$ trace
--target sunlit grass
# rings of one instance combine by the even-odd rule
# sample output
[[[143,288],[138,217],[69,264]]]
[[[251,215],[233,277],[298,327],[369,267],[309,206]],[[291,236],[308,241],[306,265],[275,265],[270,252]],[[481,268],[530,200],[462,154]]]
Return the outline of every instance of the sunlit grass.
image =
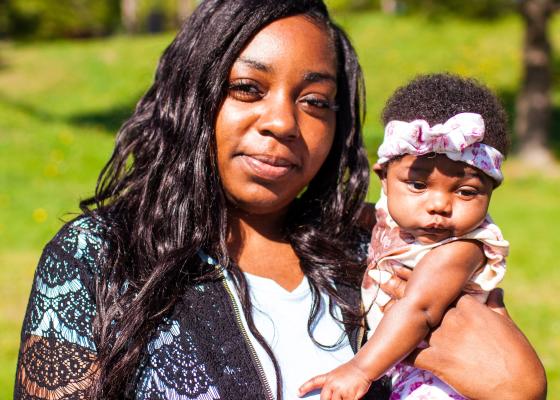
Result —
[[[68,212],[78,212],[78,200],[92,194],[98,172],[110,155],[115,133],[150,83],[158,57],[170,40],[170,35],[147,37],[124,37],[78,42],[65,41],[37,44],[20,44],[0,43],[0,180],[0,292],[4,298],[0,305],[0,399],[11,398],[20,327],[35,265],[42,247],[61,226],[60,218],[69,218]],[[488,24],[450,19],[434,24],[420,17],[397,18],[365,13],[359,15],[339,16],[339,20],[348,30],[358,51],[364,69],[368,94],[368,117],[365,129],[369,152],[373,155],[381,134],[378,117],[384,101],[396,87],[418,73],[447,70],[476,77],[486,82],[510,104],[518,84],[520,73],[521,24],[516,18],[509,18]],[[512,245],[509,268],[504,285],[510,312],[537,348],[547,368],[550,382],[549,399],[560,399],[560,314],[559,310],[560,272],[557,251],[560,247],[560,177],[529,176],[523,169],[510,167],[506,163],[506,182],[494,194],[491,211]],[[557,18],[551,32],[555,46],[560,54],[560,22]],[[374,176],[369,198],[375,202],[379,188]],[[560,86],[553,91],[556,107],[560,107]]]

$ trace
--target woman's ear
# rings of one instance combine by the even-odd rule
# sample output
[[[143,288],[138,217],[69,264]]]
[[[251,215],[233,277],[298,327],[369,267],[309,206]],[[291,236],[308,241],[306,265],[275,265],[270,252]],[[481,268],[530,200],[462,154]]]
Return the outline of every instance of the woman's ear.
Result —
[[[373,167],[373,171],[377,174],[381,181],[382,187],[382,189],[385,195],[387,195],[387,164],[383,164],[375,163]]]

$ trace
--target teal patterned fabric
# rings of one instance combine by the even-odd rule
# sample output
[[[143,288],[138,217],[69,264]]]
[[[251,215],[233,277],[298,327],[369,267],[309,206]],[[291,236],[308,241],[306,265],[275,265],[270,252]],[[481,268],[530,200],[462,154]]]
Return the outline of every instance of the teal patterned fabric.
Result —
[[[101,228],[92,218],[81,217],[65,226],[45,248],[37,268],[22,331],[21,344],[14,395],[15,399],[86,399],[95,366],[96,346],[93,335],[93,323],[96,313],[95,284],[100,273],[99,268],[104,245]],[[131,373],[132,397],[138,399],[211,400],[223,398],[240,398],[240,393],[254,393],[256,399],[265,397],[253,362],[233,316],[227,296],[220,282],[185,289],[185,297],[170,317],[163,320],[147,347],[143,361],[136,373]],[[221,389],[213,383],[220,380]]]
[[[95,289],[105,245],[102,228],[91,217],[80,217],[64,226],[45,248],[37,268],[23,325],[14,395],[14,399],[86,399],[95,368],[97,354],[92,325],[96,315],[96,300]],[[162,320],[145,350],[142,362],[137,371],[132,371],[128,397],[136,399],[206,400],[227,399],[269,399],[269,392],[263,383],[248,343],[240,328],[232,302],[222,280],[217,279],[186,288],[184,294],[168,317]],[[372,386],[373,399],[387,399],[387,386],[380,383]],[[345,289],[345,296],[353,301],[360,301],[356,289]],[[348,332],[353,348],[357,347],[357,329]],[[216,262],[201,252],[200,258],[211,265]]]
[[[22,338],[14,398],[84,398],[85,391],[91,382],[91,373],[95,360],[96,346],[93,339],[92,324],[96,314],[96,309],[93,291],[94,277],[98,274],[96,257],[100,254],[102,244],[97,226],[89,219],[81,218],[67,225],[45,248],[36,271],[22,331]]]

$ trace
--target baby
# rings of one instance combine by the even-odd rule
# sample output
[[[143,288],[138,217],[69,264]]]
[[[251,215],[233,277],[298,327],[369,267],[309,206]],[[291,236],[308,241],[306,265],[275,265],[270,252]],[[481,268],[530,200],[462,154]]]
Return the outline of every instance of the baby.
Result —
[[[379,160],[373,168],[382,181],[382,194],[376,206],[377,222],[372,234],[368,258],[368,268],[362,284],[362,298],[368,313],[369,339],[352,360],[330,372],[307,381],[300,389],[300,395],[322,387],[321,399],[359,399],[366,393],[371,383],[385,374],[390,375],[393,381],[391,400],[412,399],[460,399],[464,398],[429,372],[406,365],[400,362],[419,345],[432,328],[438,326],[447,308],[464,291],[475,295],[485,302],[488,293],[503,279],[509,245],[487,213],[492,192],[503,180],[500,167],[508,148],[507,123],[505,112],[494,95],[485,87],[475,81],[448,74],[437,74],[419,77],[395,92],[384,107],[383,120],[386,125],[384,140],[378,151]],[[385,280],[395,264],[413,269],[402,299],[383,312],[389,298],[375,282]]]

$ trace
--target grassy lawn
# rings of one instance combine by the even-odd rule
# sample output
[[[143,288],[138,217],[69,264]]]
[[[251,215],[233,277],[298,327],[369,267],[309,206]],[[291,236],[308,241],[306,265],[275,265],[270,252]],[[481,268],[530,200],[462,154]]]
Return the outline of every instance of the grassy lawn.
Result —
[[[61,225],[61,220],[78,211],[77,201],[92,192],[98,171],[110,155],[115,132],[150,83],[159,55],[171,38],[170,34],[146,37],[124,37],[78,42],[59,41],[38,44],[0,43],[0,290],[3,300],[0,304],[0,399],[11,399],[20,328],[34,269],[42,247]],[[451,19],[435,24],[418,17],[396,18],[373,14],[363,13],[359,15],[340,15],[339,20],[348,30],[360,55],[365,74],[368,96],[368,117],[365,129],[369,151],[373,154],[382,134],[378,116],[384,101],[395,88],[418,73],[446,70],[477,77],[497,91],[511,110],[520,75],[521,23],[513,17],[488,24]],[[506,183],[495,192],[491,212],[512,244],[508,275],[504,283],[510,312],[537,349],[546,367],[549,378],[549,399],[560,399],[560,267],[555,250],[560,249],[560,177],[552,173],[548,176],[533,174],[513,159],[506,163]],[[556,17],[551,32],[557,53],[557,77],[560,66],[560,18]],[[557,82],[554,97],[556,116],[560,115],[560,82]],[[373,202],[377,196],[378,185],[374,179],[369,196]],[[556,121],[556,143],[560,142],[560,123]]]

